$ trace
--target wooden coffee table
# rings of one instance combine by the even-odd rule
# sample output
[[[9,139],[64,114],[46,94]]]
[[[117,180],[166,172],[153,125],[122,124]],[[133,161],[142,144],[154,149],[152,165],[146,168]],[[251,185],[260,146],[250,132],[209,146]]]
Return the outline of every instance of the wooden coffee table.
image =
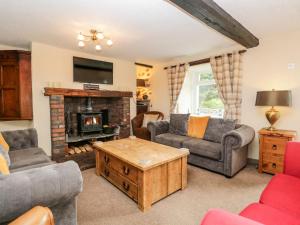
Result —
[[[150,208],[152,204],[178,190],[186,188],[187,182],[187,159],[188,151],[182,150],[137,138],[133,139],[128,138],[124,139],[111,141],[101,143],[99,142],[94,144],[96,151],[96,174],[105,178],[138,203],[139,208],[144,211]]]

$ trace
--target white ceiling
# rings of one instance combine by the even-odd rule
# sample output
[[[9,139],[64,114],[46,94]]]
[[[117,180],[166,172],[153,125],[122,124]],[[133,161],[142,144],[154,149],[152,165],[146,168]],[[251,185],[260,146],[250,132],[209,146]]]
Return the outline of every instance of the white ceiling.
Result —
[[[300,31],[300,0],[234,0],[213,0],[237,20],[242,24],[256,36],[259,38],[267,37],[281,33],[296,31]]]
[[[2,0],[0,10],[0,44],[4,44],[21,47],[29,47],[32,41],[70,49],[78,50],[76,37],[79,32],[87,33],[92,28],[102,30],[113,39],[115,45],[111,48],[105,48],[99,53],[95,52],[93,46],[80,50],[95,54],[132,60],[158,61],[186,55],[196,54],[219,48],[226,48],[237,44],[179,10],[165,0],[38,0]],[[221,6],[244,25],[258,37],[291,30],[300,29],[300,0],[214,0]]]

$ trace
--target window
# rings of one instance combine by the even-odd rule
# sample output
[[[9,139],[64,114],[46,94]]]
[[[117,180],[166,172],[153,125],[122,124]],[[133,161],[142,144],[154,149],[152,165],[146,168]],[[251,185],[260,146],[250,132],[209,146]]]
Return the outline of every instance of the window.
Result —
[[[213,117],[223,117],[224,110],[224,106],[221,100],[218,95],[218,90],[217,90],[215,81],[213,77],[212,70],[210,64],[203,64],[196,66],[190,67],[185,79],[179,98],[177,108],[178,113],[188,113],[199,115],[209,115]]]

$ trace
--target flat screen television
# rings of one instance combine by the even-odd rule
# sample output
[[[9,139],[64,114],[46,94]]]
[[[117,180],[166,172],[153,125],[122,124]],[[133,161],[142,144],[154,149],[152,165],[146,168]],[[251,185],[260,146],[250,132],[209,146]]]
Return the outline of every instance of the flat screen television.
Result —
[[[76,82],[86,83],[105,84],[113,84],[113,63],[109,62],[95,60],[83,58],[75,57],[73,57],[73,81]]]

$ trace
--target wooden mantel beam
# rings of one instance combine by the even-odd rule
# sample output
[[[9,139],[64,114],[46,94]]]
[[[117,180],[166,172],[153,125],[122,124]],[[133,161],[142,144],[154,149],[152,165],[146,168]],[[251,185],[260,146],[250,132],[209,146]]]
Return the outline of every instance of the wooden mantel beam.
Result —
[[[259,45],[259,39],[255,36],[241,24],[212,0],[168,0],[192,16],[200,20],[210,27],[214,29],[220,33],[237,42],[247,48],[255,47]]]
[[[133,92],[127,91],[123,91],[103,90],[87,90],[75,89],[59,88],[55,88],[45,87],[44,90],[44,96],[59,95],[73,97],[105,97],[109,98],[120,97],[133,97]]]

